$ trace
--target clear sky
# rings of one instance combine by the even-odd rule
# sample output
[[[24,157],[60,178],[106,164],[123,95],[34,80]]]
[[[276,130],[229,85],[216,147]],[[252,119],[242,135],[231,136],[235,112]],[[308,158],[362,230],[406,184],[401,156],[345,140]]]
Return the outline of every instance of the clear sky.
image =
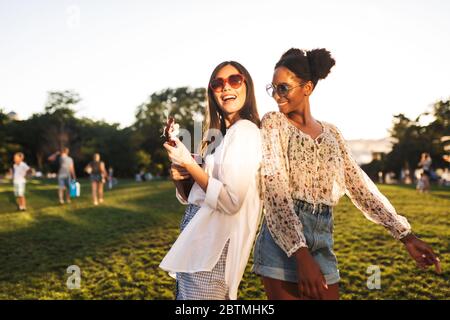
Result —
[[[283,52],[292,47],[308,49],[322,47],[329,49],[337,62],[328,78],[320,82],[311,99],[312,112],[317,119],[331,122],[340,127],[347,139],[386,137],[392,121],[392,115],[401,112],[413,117],[426,110],[434,101],[450,98],[450,1],[444,0],[303,1],[267,0],[242,1],[186,1],[176,0],[154,1],[63,1],[0,1],[0,107],[7,111],[15,110],[22,118],[43,110],[47,91],[72,89],[80,93],[83,99],[79,107],[79,115],[128,125],[133,122],[136,107],[152,93],[168,87],[188,86],[197,87],[206,86],[212,69],[223,60],[237,60],[247,67],[254,79],[260,114],[277,109],[276,104],[265,92],[265,84],[271,81],[274,65]]]

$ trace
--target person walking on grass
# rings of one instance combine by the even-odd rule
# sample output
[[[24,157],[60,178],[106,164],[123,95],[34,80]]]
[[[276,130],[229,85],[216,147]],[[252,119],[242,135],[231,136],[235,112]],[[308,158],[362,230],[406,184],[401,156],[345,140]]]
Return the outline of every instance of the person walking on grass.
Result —
[[[114,175],[114,170],[112,166],[111,165],[108,169],[108,189],[111,190],[113,188],[115,180]]]
[[[16,197],[16,201],[19,211],[26,211],[26,200],[25,196],[26,182],[26,177],[31,171],[30,167],[24,162],[24,155],[21,151],[14,154],[12,172],[12,177],[14,189],[14,196]]]
[[[416,188],[420,193],[424,193],[428,191],[430,189],[427,189],[427,184],[428,182],[426,174],[423,172],[420,173],[420,178],[418,179]]]
[[[71,203],[70,192],[70,187],[71,179],[76,179],[76,176],[74,167],[74,163],[73,159],[69,155],[69,148],[65,147],[60,150],[48,157],[48,161],[56,161],[58,158],[59,164],[59,168],[57,177],[58,179],[58,195],[60,204],[64,204],[64,193],[66,198],[67,203]]]
[[[92,161],[85,167],[85,171],[90,175],[90,177],[92,192],[93,203],[96,207],[99,203],[103,203],[104,199],[104,184],[106,180],[107,175],[108,175],[106,171],[104,162],[100,160],[100,153],[95,153],[93,157],[93,161]]]
[[[418,166],[422,168],[422,172],[420,180],[423,180],[423,192],[429,192],[430,190],[431,181],[432,173],[431,164],[432,166],[432,160],[430,154],[425,152],[421,154],[421,158],[419,164],[418,162]]]
[[[276,101],[280,112],[270,112],[263,117],[261,125],[263,144],[262,177],[265,219],[255,245],[253,271],[261,276],[269,299],[338,299],[340,278],[336,257],[333,251],[333,208],[344,194],[348,195],[355,206],[371,221],[385,227],[394,238],[402,242],[410,255],[421,269],[435,264],[436,272],[441,273],[439,259],[428,245],[413,234],[406,218],[398,214],[386,197],[380,193],[377,187],[357,164],[343,136],[336,126],[326,122],[316,120],[312,115],[312,107],[309,99],[319,80],[326,78],[335,61],[325,48],[306,51],[294,48],[285,52],[275,66],[272,83],[267,86],[267,91]]]

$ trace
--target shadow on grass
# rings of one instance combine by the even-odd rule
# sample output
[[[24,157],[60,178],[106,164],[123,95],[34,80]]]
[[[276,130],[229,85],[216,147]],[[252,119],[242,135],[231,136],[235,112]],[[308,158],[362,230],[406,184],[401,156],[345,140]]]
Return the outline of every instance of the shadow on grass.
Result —
[[[27,206],[34,210],[41,210],[48,207],[59,206],[58,199],[58,189],[56,181],[49,181],[49,184],[43,184],[42,181],[33,181],[27,183],[26,192]],[[118,196],[124,189],[128,193],[132,193],[133,191],[147,187],[152,187],[155,183],[159,183],[160,181],[141,183],[143,184],[137,184],[130,180],[125,180],[111,190],[105,189],[105,198]],[[17,211],[16,202],[12,189],[7,191],[0,191],[0,215]],[[89,180],[85,179],[81,179],[81,199],[74,199],[74,201],[79,201],[85,199],[90,199],[91,195],[91,186]]]
[[[430,193],[427,194],[431,195],[431,196],[447,200],[450,200],[450,187],[440,186],[433,184],[432,183]],[[411,184],[410,185],[402,184],[396,184],[392,185],[386,184],[381,184],[381,186],[389,187],[393,187],[405,190],[408,190],[416,192],[418,196],[425,195],[420,193],[416,190],[416,186]]]
[[[0,192],[0,199],[6,199],[5,204],[0,207],[0,213],[2,213],[2,211],[7,212],[4,210],[13,211],[11,210],[16,210],[18,209],[16,201],[16,197],[15,197],[13,192]]]
[[[132,240],[134,234],[150,232],[156,227],[163,227],[169,224],[173,226],[175,221],[178,221],[183,209],[174,198],[170,206],[156,205],[151,204],[163,204],[168,202],[162,200],[169,197],[168,191],[163,189],[148,195],[141,196],[115,206],[90,207],[71,210],[59,215],[47,215],[37,213],[33,215],[34,220],[31,226],[9,232],[0,233],[0,255],[3,261],[0,265],[0,281],[15,282],[23,279],[28,276],[50,272],[64,273],[68,266],[83,258],[103,256],[114,250],[125,239]],[[170,197],[174,197],[170,191]]]

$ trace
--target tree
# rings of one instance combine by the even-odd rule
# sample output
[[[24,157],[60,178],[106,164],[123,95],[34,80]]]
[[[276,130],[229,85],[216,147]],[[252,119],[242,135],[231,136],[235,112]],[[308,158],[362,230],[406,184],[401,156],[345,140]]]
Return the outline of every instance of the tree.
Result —
[[[20,145],[14,140],[14,136],[10,134],[10,127],[18,121],[11,120],[7,114],[5,114],[0,108],[0,173],[6,172],[11,166],[12,161],[12,157],[15,152],[23,151]]]
[[[135,155],[136,145],[132,140],[133,132],[130,128],[120,129],[118,123],[111,124],[101,121],[94,121],[90,119],[84,118],[78,121],[78,131],[77,135],[79,138],[74,142],[73,147],[77,152],[77,164],[80,169],[84,168],[87,163],[91,161],[94,153],[99,153],[102,159],[107,167],[113,167],[116,176],[132,176],[136,169],[135,163],[136,163]]]
[[[58,167],[57,163],[49,163],[46,158],[52,153],[66,146],[70,148],[70,155],[74,158],[76,171],[81,175],[86,164],[92,160],[92,154],[99,152],[107,167],[114,167],[115,176],[132,176],[137,169],[136,158],[136,152],[139,146],[133,139],[136,132],[130,127],[121,129],[118,124],[111,124],[101,121],[95,121],[85,118],[76,118],[74,108],[81,99],[78,94],[72,91],[63,91],[61,92],[50,92],[43,112],[34,114],[29,118],[23,121],[10,121],[2,111],[0,115],[0,160],[0,171],[4,172],[9,166],[12,153],[16,151],[24,152],[28,163],[42,171],[55,171]]]
[[[7,170],[8,156],[8,152],[6,144],[7,144],[6,127],[6,123],[8,118],[6,114],[4,113],[2,109],[0,109],[0,172],[3,172]]]
[[[151,155],[143,150],[138,150],[136,154],[136,159],[137,165],[140,171],[141,170],[148,171],[152,162],[151,157]]]
[[[45,112],[47,127],[44,135],[47,145],[51,145],[60,149],[63,147],[67,147],[76,139],[77,129],[76,131],[77,121],[73,107],[81,101],[79,94],[73,91],[67,90],[65,91],[57,91],[49,92],[45,108]]]
[[[435,119],[435,120],[428,125],[429,134],[432,140],[432,147],[430,153],[433,159],[435,167],[444,167],[448,166],[447,161],[443,159],[448,156],[448,152],[445,151],[445,146],[449,144],[450,141],[445,138],[450,136],[450,100],[445,101],[440,101],[434,104],[432,113]]]
[[[71,147],[77,140],[79,131],[78,120],[75,116],[75,112],[71,107],[81,100],[78,94],[71,91],[64,91],[62,92],[49,92],[47,101],[44,113],[37,113],[32,115],[29,119],[22,121],[12,121],[8,127],[8,136],[13,138],[14,142],[21,146],[29,162],[35,164],[39,170],[49,169],[45,164],[46,159],[48,155],[64,147]]]
[[[72,110],[72,107],[79,103],[82,100],[79,94],[72,90],[67,90],[63,91],[52,91],[48,92],[47,101],[45,107],[45,112],[50,114],[62,109]]]
[[[405,167],[412,168],[416,168],[421,154],[426,147],[427,143],[426,138],[422,135],[421,131],[423,131],[416,121],[411,120],[402,114],[394,115],[393,127],[390,131],[392,137],[396,139],[396,141],[393,145],[391,152],[387,154],[384,167],[386,171],[391,171],[399,175],[400,171]]]
[[[441,140],[442,137],[450,135],[450,100],[446,101],[440,101],[434,104],[431,113],[434,119],[430,124],[421,126],[419,122],[421,117],[430,114],[426,112],[421,114],[414,121],[402,114],[394,115],[393,127],[390,131],[391,136],[396,140],[391,151],[387,155],[382,163],[377,163],[373,162],[366,167],[372,169],[383,167],[385,171],[391,171],[399,174],[402,169],[408,168],[412,179],[415,170],[418,166],[420,155],[424,152],[428,152],[433,160],[433,165],[435,168],[447,166],[443,158],[445,154],[444,145]]]
[[[206,90],[203,88],[192,89],[187,87],[183,87],[174,89],[169,88],[151,95],[148,100],[139,106],[136,113],[136,121],[132,127],[135,133],[133,139],[137,144],[139,149],[149,153],[152,160],[151,171],[155,174],[162,172],[166,173],[169,166],[169,162],[166,153],[162,148],[164,141],[162,137],[162,129],[166,121],[168,113],[174,117],[177,123],[179,123],[181,128],[188,130],[193,138],[194,132],[194,117],[198,114],[204,114],[206,103]]]

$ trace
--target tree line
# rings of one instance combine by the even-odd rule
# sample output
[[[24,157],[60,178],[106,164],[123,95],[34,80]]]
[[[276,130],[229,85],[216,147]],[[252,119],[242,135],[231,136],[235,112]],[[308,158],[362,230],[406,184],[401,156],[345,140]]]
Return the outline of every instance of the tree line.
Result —
[[[430,154],[433,161],[433,168],[448,168],[450,160],[450,100],[442,101],[435,102],[430,111],[422,113],[414,119],[410,119],[403,114],[394,115],[393,120],[393,124],[390,130],[390,136],[394,138],[394,143],[390,152],[382,156],[381,159],[375,159],[370,163],[362,167],[372,179],[376,179],[378,172],[394,172],[399,179],[401,170],[409,172],[410,178],[414,181],[413,172],[418,168],[418,164],[421,154],[425,152]],[[427,117],[432,119],[427,125],[421,125],[421,121],[422,117]]]
[[[43,111],[32,115],[27,119],[20,121],[12,119],[0,108],[0,174],[10,169],[13,153],[20,151],[24,153],[28,164],[42,172],[56,172],[57,164],[47,161],[48,156],[63,147],[69,147],[71,155],[74,159],[77,173],[81,173],[85,166],[96,152],[100,153],[107,167],[113,167],[116,176],[130,177],[140,171],[150,172],[154,175],[167,175],[169,163],[166,153],[162,146],[162,128],[169,112],[182,127],[193,133],[195,116],[203,113],[206,106],[206,90],[202,88],[179,87],[167,89],[154,93],[144,102],[136,108],[134,124],[122,129],[118,123],[111,124],[103,121],[97,121],[84,117],[77,117],[75,109],[81,98],[78,93],[70,90],[49,92]],[[450,100],[436,102],[433,106],[431,114],[423,113],[415,119],[410,119],[403,114],[398,114],[394,116],[390,134],[395,140],[392,151],[362,167],[372,178],[376,178],[379,171],[386,172],[390,171],[399,174],[402,169],[409,169],[411,173],[416,169],[421,152],[430,152],[435,168],[444,168],[449,166],[444,157],[450,157],[444,147],[447,143],[443,137],[450,136]],[[420,118],[429,115],[434,119],[427,125],[420,125]]]
[[[206,91],[202,88],[194,89],[187,87],[173,89],[169,88],[151,95],[147,100],[137,107],[135,123],[122,129],[118,123],[111,124],[103,121],[97,121],[84,117],[77,117],[75,109],[81,98],[79,94],[71,90],[63,91],[49,92],[46,104],[43,111],[32,115],[28,119],[20,121],[12,119],[0,108],[0,174],[6,172],[11,166],[13,153],[21,151],[25,154],[25,161],[37,170],[43,172],[56,172],[58,164],[47,161],[48,156],[63,147],[68,147],[75,163],[77,174],[82,173],[87,163],[91,161],[93,154],[99,152],[107,167],[113,167],[115,176],[130,177],[140,171],[149,172],[155,175],[167,175],[169,163],[166,153],[162,147],[164,141],[161,136],[168,112],[172,114],[183,129],[192,130],[194,125],[192,115],[203,111],[206,101]]]

